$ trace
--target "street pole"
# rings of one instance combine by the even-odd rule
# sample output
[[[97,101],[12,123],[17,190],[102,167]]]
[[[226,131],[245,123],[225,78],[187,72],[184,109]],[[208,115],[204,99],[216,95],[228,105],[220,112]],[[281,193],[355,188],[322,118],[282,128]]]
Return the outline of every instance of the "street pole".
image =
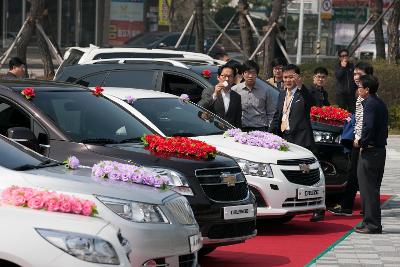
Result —
[[[302,47],[303,37],[303,32],[304,14],[304,0],[302,0],[300,1],[300,5],[299,24],[298,37],[297,46],[297,50],[296,63],[297,65],[301,64]]]
[[[316,53],[316,60],[318,64],[320,61],[320,56],[321,38],[321,0],[318,0],[318,25],[317,36]]]

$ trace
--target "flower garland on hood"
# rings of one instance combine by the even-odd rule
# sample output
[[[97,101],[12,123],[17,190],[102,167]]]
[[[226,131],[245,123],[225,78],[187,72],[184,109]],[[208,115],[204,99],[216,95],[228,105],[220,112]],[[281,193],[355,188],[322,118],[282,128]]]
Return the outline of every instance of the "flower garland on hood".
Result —
[[[151,150],[158,152],[165,153],[179,154],[187,156],[193,156],[197,158],[204,159],[211,159],[215,158],[217,152],[215,147],[207,144],[207,143],[185,137],[163,137],[156,135],[146,135],[142,137],[143,144]]]
[[[234,141],[243,144],[254,146],[262,147],[270,149],[274,149],[282,151],[288,151],[288,145],[285,140],[278,136],[267,132],[259,131],[243,132],[239,129],[235,128],[236,129],[231,129],[225,132],[224,135],[226,137],[233,137]]]

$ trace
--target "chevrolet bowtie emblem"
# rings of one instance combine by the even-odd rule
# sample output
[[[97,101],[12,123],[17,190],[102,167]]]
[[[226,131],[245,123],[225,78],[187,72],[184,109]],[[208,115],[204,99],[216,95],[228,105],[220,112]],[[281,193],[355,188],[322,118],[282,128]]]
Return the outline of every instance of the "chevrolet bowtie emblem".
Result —
[[[236,175],[235,174],[223,173],[221,174],[222,182],[227,184],[227,186],[235,186],[235,185],[237,181]]]
[[[310,171],[310,166],[307,164],[299,164],[299,167],[303,174],[304,173],[309,173]]]

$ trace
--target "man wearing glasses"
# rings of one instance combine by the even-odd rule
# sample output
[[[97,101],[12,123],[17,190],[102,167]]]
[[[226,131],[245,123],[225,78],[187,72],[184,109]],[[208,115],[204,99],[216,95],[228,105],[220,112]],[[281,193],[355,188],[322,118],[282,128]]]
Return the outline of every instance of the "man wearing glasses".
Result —
[[[356,100],[355,95],[357,87],[353,79],[354,66],[349,60],[349,51],[346,49],[342,49],[338,51],[339,61],[335,66],[336,88],[336,93],[337,103],[340,107],[349,111],[353,113],[355,108],[355,104]]]
[[[241,96],[237,93],[231,90],[236,74],[236,68],[228,65],[223,65],[218,70],[218,74],[217,78],[219,83],[213,88],[210,88],[203,91],[201,100],[197,104],[207,109],[224,119],[237,128],[241,128],[242,124],[242,115]]]

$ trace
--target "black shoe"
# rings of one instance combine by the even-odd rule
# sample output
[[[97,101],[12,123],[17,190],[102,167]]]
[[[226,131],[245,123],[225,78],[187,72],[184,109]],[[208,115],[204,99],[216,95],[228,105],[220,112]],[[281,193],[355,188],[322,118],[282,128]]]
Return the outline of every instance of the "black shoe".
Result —
[[[310,219],[311,222],[315,222],[324,220],[325,214],[324,216],[324,211],[316,211],[316,213],[315,211]]]
[[[360,229],[365,228],[365,225],[362,221],[359,225],[355,226],[355,229]]]
[[[378,229],[372,230],[367,227],[363,227],[365,228],[356,229],[355,232],[362,234],[382,234],[382,229]]]
[[[339,205],[338,205],[333,208],[329,208],[328,211],[335,215],[340,216],[351,216],[353,215],[352,210],[348,209],[344,209]]]

